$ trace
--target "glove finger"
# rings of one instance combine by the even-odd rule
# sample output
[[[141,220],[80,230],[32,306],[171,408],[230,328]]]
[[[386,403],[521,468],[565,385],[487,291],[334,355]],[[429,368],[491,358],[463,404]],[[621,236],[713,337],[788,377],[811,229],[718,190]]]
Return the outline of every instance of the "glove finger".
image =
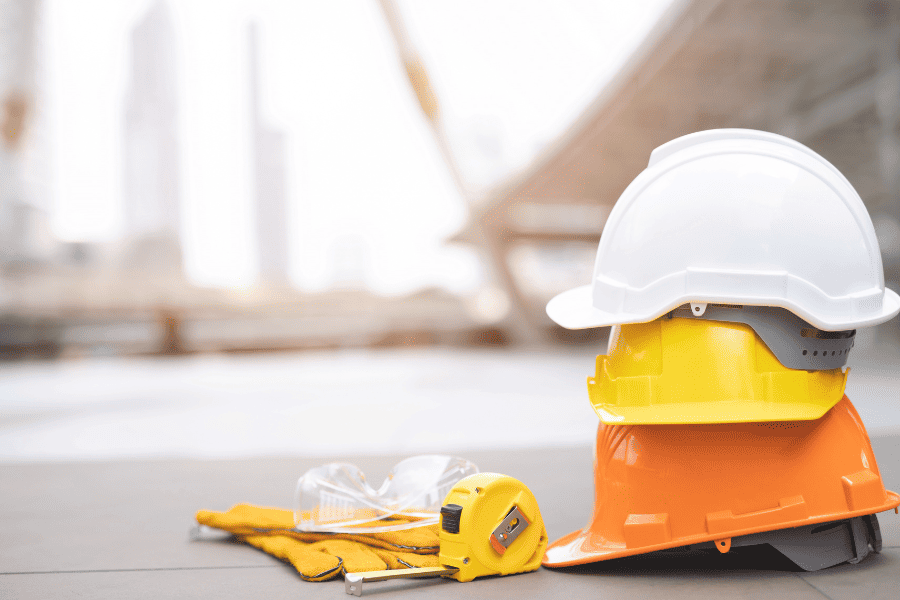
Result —
[[[395,538],[391,540],[384,540],[379,538],[374,534],[316,533],[308,533],[291,530],[274,530],[270,533],[288,536],[306,542],[314,542],[334,540],[342,540],[360,543],[370,547],[382,548],[389,551],[412,552],[419,554],[438,554],[440,546],[438,537],[433,539],[429,536],[417,536],[418,539]]]
[[[343,565],[340,557],[311,548],[311,544],[304,543],[286,536],[269,535],[242,536],[242,540],[277,558],[284,560],[292,564],[304,580],[311,581],[322,581],[333,578],[342,573]]]
[[[351,573],[385,570],[389,566],[371,548],[359,542],[340,539],[332,539],[309,544],[308,548],[338,557],[342,560],[344,572]]]
[[[440,567],[439,556],[435,554],[424,555],[406,552],[388,551],[376,548],[372,548],[372,552],[378,555],[387,565],[389,569],[396,569],[426,567]]]
[[[305,542],[334,539],[342,539],[361,542],[371,545],[393,550],[426,554],[437,553],[439,549],[438,525],[427,526],[398,531],[367,534],[335,533],[307,533],[294,530],[293,511],[275,508],[260,507],[247,504],[239,504],[224,512],[200,510],[195,517],[199,524],[224,530],[236,535],[256,535],[261,534],[288,535]]]
[[[360,537],[367,537],[378,541],[388,545],[400,551],[429,554],[438,552],[440,544],[438,525],[434,525],[404,530],[366,534],[361,534]]]
[[[199,524],[221,529],[237,535],[254,535],[258,533],[264,533],[268,530],[279,530],[292,529],[295,525],[292,511],[275,508],[258,507],[246,504],[240,504],[233,507],[226,512],[219,512],[202,510],[197,512],[196,519]]]

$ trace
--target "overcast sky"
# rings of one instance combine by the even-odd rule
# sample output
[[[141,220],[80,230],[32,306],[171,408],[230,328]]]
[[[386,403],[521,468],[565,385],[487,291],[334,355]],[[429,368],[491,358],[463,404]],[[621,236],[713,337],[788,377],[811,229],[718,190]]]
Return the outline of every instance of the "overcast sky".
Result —
[[[256,258],[250,183],[247,23],[260,22],[263,118],[287,134],[292,278],[300,289],[321,290],[331,286],[343,247],[361,259],[366,284],[379,293],[404,293],[431,284],[462,292],[472,289],[480,277],[474,253],[442,243],[465,222],[466,207],[443,163],[400,64],[387,26],[376,0],[313,2],[266,0],[181,0],[168,4],[176,32],[180,95],[181,231],[187,271],[192,280],[203,285],[246,287],[255,280]],[[470,181],[483,186],[523,167],[578,116],[652,26],[670,0],[520,2],[443,0],[428,2],[400,2],[401,11],[435,88],[453,147]],[[123,224],[122,143],[123,103],[128,77],[130,31],[150,5],[150,0],[45,0],[41,58],[52,152],[52,222],[55,234],[66,240],[111,240],[121,235]]]

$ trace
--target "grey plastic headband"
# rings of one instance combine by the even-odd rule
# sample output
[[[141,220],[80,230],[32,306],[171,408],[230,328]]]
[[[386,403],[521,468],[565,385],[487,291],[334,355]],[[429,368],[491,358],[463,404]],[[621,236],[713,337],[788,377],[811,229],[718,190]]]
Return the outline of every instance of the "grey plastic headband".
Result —
[[[802,370],[823,370],[840,368],[846,365],[849,352],[855,342],[855,330],[832,332],[821,331],[786,309],[775,307],[709,305],[684,305],[668,314],[673,317],[697,318],[722,322],[733,322],[745,324],[752,328],[781,363],[788,368]]]
[[[731,548],[768,544],[805,571],[815,571],[847,562],[854,564],[860,561],[872,553],[879,553],[883,547],[879,524],[875,514],[847,519],[739,536],[731,539]],[[659,552],[662,554],[674,554],[679,552],[711,549],[715,547],[714,542],[705,542]]]

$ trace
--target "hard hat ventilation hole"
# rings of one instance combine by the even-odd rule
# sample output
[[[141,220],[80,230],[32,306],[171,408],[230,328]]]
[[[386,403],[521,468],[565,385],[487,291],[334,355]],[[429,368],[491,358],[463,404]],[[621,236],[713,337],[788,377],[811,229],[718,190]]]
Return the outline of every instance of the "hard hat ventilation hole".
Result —
[[[801,328],[801,336],[806,338],[827,339],[847,339],[855,337],[856,330],[830,331],[823,331],[810,327]]]

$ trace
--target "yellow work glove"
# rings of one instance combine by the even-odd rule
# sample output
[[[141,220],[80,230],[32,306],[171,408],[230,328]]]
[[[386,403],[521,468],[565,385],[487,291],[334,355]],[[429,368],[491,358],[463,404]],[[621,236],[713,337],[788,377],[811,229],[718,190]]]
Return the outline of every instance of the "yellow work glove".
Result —
[[[293,565],[304,580],[322,581],[336,577],[340,574],[415,567],[438,566],[439,539],[438,524],[398,531],[364,534],[334,533],[307,533],[294,530],[294,516],[292,511],[241,504],[235,506],[226,512],[199,511],[195,517],[199,524],[220,529],[233,534],[241,540]]]

